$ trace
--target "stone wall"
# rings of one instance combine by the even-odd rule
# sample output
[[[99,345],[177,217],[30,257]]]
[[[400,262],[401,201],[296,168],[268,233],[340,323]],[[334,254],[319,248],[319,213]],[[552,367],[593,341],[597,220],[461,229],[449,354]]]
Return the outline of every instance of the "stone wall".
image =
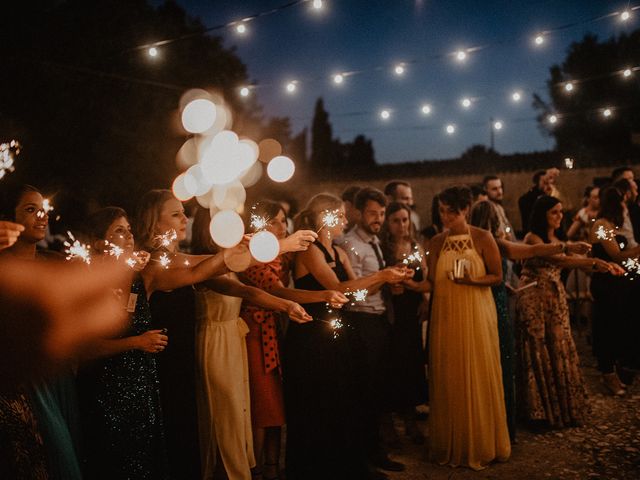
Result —
[[[380,179],[363,182],[334,180],[311,182],[303,188],[295,188],[286,192],[297,200],[301,209],[314,194],[322,192],[329,192],[339,196],[348,185],[368,185],[382,189],[387,182],[393,179],[405,180],[411,183],[415,202],[424,227],[430,224],[430,210],[433,196],[446,187],[457,184],[469,184],[481,182],[483,175],[468,175],[443,176],[435,177],[407,177]],[[556,185],[561,193],[565,209],[572,210],[579,207],[585,187],[593,183],[594,178],[607,177],[616,166],[601,167],[568,170],[562,169]],[[520,230],[521,222],[517,201],[519,197],[531,187],[534,171],[497,173],[502,180],[505,187],[504,206],[508,216],[516,230]]]

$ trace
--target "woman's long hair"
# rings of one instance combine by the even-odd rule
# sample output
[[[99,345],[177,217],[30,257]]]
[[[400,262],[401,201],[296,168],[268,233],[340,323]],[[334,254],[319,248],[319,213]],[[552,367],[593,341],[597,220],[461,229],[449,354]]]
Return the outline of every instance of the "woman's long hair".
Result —
[[[534,203],[529,223],[531,232],[537,235],[542,239],[544,243],[550,243],[548,236],[548,228],[549,228],[546,215],[546,213],[561,201],[555,197],[547,195],[541,195]],[[555,231],[556,237],[562,240],[566,240],[566,235],[561,226],[560,228]]]
[[[198,205],[194,218],[192,229],[191,252],[196,255],[214,254],[219,252],[219,248],[213,241],[210,231],[211,215],[209,209],[206,209]]]
[[[148,192],[143,196],[138,205],[135,220],[135,236],[136,244],[141,248],[151,251],[154,247],[153,243],[153,239],[157,234],[155,227],[159,220],[162,208],[165,202],[175,198],[173,194],[170,190],[162,189],[156,189]]]
[[[598,218],[603,218],[613,223],[617,228],[622,227],[624,220],[624,209],[622,203],[624,200],[624,195],[618,188],[610,186],[600,192],[600,210],[598,214]]]
[[[98,241],[105,240],[107,230],[114,221],[120,218],[124,218],[128,219],[126,211],[120,207],[108,206],[96,211],[91,215],[90,215],[85,223],[85,233],[89,236],[91,243]]]
[[[317,225],[316,219],[319,214],[329,209],[329,211],[339,209],[343,204],[342,200],[337,196],[327,193],[320,193],[310,199],[303,210],[296,215],[294,222],[295,230],[305,229],[317,231],[321,225]]]
[[[25,194],[30,192],[41,193],[36,187],[28,184],[20,184],[12,183],[3,187],[0,197],[0,220],[15,221],[16,217],[16,209],[22,198]]]
[[[499,229],[500,223],[496,209],[491,202],[486,200],[475,203],[470,212],[469,221],[470,225],[489,231],[497,239],[499,235]]]

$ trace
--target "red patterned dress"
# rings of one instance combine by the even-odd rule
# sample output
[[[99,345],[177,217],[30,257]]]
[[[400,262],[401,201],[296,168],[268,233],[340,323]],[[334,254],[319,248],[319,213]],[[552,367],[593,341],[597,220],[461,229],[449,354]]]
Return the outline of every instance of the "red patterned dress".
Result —
[[[285,417],[277,327],[280,313],[262,308],[248,302],[243,302],[241,316],[248,326],[250,331],[246,338],[248,359],[252,426],[260,428],[281,426],[285,424]],[[276,287],[289,284],[290,261],[287,256],[281,256],[267,264],[261,264],[244,271],[242,279],[248,284],[269,292]]]

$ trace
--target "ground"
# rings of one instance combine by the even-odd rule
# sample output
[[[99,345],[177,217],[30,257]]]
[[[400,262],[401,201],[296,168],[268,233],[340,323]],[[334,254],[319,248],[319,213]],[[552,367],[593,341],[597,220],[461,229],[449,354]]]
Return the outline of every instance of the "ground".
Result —
[[[532,433],[523,428],[519,428],[517,442],[513,447],[511,459],[506,463],[493,465],[482,471],[476,472],[466,468],[454,468],[438,466],[427,461],[427,446],[415,446],[404,436],[401,425],[396,421],[396,429],[400,434],[401,448],[391,452],[393,459],[403,462],[407,468],[402,473],[388,473],[391,480],[490,479],[523,479],[640,480],[640,377],[636,380],[624,397],[615,397],[608,395],[600,381],[600,377],[584,337],[580,336],[577,340],[583,364],[583,370],[590,394],[591,413],[585,426],[578,428],[569,428],[543,434]],[[419,423],[426,435],[426,421]]]

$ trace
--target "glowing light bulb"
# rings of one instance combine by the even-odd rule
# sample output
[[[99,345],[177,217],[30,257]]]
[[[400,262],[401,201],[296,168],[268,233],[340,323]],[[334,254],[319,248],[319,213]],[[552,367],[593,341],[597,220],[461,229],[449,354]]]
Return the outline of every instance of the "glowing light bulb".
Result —
[[[461,101],[461,105],[465,108],[467,109],[470,108],[472,103],[470,99],[468,98],[463,98]]]
[[[342,74],[336,74],[333,76],[333,80],[335,84],[342,84],[344,80],[344,75]]]
[[[405,72],[405,68],[403,64],[397,64],[394,69],[394,73],[398,76],[402,76]]]
[[[567,83],[566,83],[564,87],[565,91],[570,92],[572,92],[574,90],[574,86],[573,83],[569,82]]]
[[[388,110],[385,109],[380,112],[380,116],[383,120],[387,120],[389,119],[391,115],[389,110]]]
[[[236,32],[241,35],[246,33],[247,31],[246,25],[243,23],[241,23],[236,26]]]
[[[503,123],[500,121],[496,121],[493,125],[494,129],[497,130],[501,130],[503,127]]]
[[[297,83],[296,81],[292,81],[286,84],[286,91],[291,94],[295,92],[297,89]]]
[[[609,118],[612,114],[612,110],[609,108],[605,108],[602,113],[605,118]]]
[[[548,117],[548,119],[549,123],[553,124],[557,123],[558,119],[557,115],[553,114]]]
[[[545,40],[544,36],[541,33],[534,38],[534,41],[535,45],[539,46],[543,44]]]
[[[148,49],[148,55],[151,57],[157,57],[159,52],[158,53],[158,49],[156,47],[152,47]]]
[[[574,160],[571,158],[568,157],[564,159],[565,167],[568,169],[573,169],[574,164]]]
[[[620,17],[621,21],[626,21],[630,19],[631,15],[631,14],[627,9],[620,14]]]
[[[240,90],[240,95],[243,97],[248,97],[250,93],[250,89],[247,87],[242,87]]]
[[[425,104],[421,107],[421,111],[423,115],[429,115],[431,112],[431,107],[429,104]]]
[[[312,8],[316,10],[319,10],[323,8],[323,1],[321,0],[313,0],[312,4]]]
[[[623,75],[626,79],[626,77],[630,77],[632,73],[632,70],[629,68],[628,68],[623,71]]]
[[[445,128],[447,134],[451,135],[455,133],[456,129],[455,125],[451,124],[450,124],[446,126],[446,130]]]
[[[519,102],[522,98],[522,94],[518,91],[516,91],[512,93],[511,97],[514,102]]]
[[[456,59],[460,62],[464,62],[462,61],[466,60],[467,56],[466,52],[462,50],[460,50],[455,53]]]

